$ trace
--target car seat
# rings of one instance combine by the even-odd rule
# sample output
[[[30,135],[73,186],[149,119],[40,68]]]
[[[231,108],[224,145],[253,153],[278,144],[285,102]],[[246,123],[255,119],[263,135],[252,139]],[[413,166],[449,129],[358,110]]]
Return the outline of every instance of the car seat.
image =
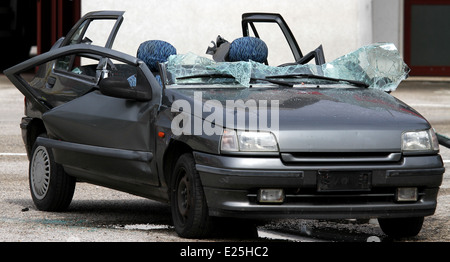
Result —
[[[243,37],[235,39],[232,43],[230,43],[219,35],[216,42],[212,41],[213,46],[208,48],[206,53],[213,56],[214,61],[219,62],[228,62],[247,61],[251,60],[256,62],[263,63],[267,64],[268,50],[267,46],[264,41],[259,38],[253,37]]]
[[[170,43],[160,40],[149,40],[141,43],[137,51],[137,58],[141,59],[145,63],[149,69],[154,75],[157,80],[160,84],[162,86],[161,78],[159,74],[159,68],[158,64],[161,63],[167,62],[170,55],[176,55],[177,53],[176,49]]]
[[[230,44],[230,48],[228,54],[228,59],[230,62],[241,61],[248,61],[250,60],[261,63],[266,63],[268,55],[268,50],[267,46],[264,41],[258,38],[252,37],[242,37],[236,39]]]
[[[137,51],[137,58],[141,59],[148,67],[153,73],[158,73],[159,71],[158,63],[163,63],[167,61],[170,55],[176,55],[176,49],[171,44],[161,40],[149,40],[141,43]]]

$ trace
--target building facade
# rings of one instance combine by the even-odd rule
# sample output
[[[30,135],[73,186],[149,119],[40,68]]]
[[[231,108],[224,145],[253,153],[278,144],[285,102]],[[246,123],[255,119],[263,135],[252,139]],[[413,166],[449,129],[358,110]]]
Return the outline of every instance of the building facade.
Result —
[[[326,58],[329,61],[365,45],[376,42],[390,42],[395,44],[411,69],[411,75],[434,76],[450,76],[450,49],[446,48],[450,43],[450,0],[281,0],[247,0],[243,1],[229,0],[214,1],[208,0],[185,1],[181,0],[160,1],[154,0],[135,0],[125,1],[106,0],[102,1],[82,1],[82,13],[93,10],[104,9],[126,10],[126,20],[123,34],[129,32],[132,37],[124,43],[118,43],[118,47],[132,53],[140,42],[150,39],[162,39],[173,43],[180,52],[193,52],[202,55],[208,44],[219,34],[230,41],[241,35],[240,15],[245,12],[265,12],[280,13],[286,20],[297,39],[301,48],[305,52],[315,49],[318,45],[323,45]],[[287,61],[289,55],[280,53],[280,61]],[[278,36],[274,34],[274,39],[265,39],[265,41],[273,41],[275,46]]]
[[[387,42],[394,43],[412,70],[410,75],[435,76],[450,76],[450,49],[446,48],[450,43],[450,0],[251,0],[187,0],[129,0],[125,1],[109,0],[96,1],[86,0],[8,0],[0,4],[0,39],[2,56],[1,69],[17,63],[16,58],[24,59],[29,55],[30,46],[39,53],[47,52],[56,40],[65,35],[73,24],[83,15],[91,11],[104,10],[125,10],[125,18],[114,45],[115,49],[134,55],[140,43],[152,39],[166,40],[176,47],[178,53],[192,52],[202,56],[211,42],[219,35],[230,41],[242,36],[241,15],[246,12],[263,12],[278,13],[282,15],[292,30],[303,52],[307,53],[322,44],[327,62],[367,44],[378,42]],[[270,34],[263,39],[269,45],[269,57],[273,64],[291,62],[291,53],[283,51],[284,39],[277,28],[268,28]]]

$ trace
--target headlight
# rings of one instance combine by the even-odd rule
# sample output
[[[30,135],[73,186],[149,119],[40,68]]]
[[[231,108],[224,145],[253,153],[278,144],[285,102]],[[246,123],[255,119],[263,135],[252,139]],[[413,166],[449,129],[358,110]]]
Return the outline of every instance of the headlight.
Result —
[[[268,132],[244,131],[238,131],[226,129],[223,133],[221,141],[221,150],[229,152],[278,152],[278,145],[275,137],[272,133]]]
[[[221,140],[221,151],[235,152],[239,151],[238,141],[237,140],[236,131],[227,129],[229,130],[224,130],[223,133]]]
[[[439,151],[439,144],[435,133],[432,128],[428,130],[418,131],[406,132],[402,134],[402,151],[408,152],[427,151]]]

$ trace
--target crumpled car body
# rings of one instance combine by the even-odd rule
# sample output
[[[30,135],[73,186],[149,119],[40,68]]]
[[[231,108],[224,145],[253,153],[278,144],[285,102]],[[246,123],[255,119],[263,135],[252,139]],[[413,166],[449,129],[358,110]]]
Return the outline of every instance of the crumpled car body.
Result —
[[[437,195],[444,171],[436,136],[429,122],[418,112],[389,94],[407,75],[409,70],[392,44],[385,43],[366,46],[330,62],[325,62],[322,46],[304,56],[281,15],[275,14],[250,13],[243,15],[243,37],[249,37],[249,28],[254,31],[254,38],[260,39],[255,26],[260,22],[273,22],[279,24],[293,53],[295,63],[271,66],[265,61],[227,61],[227,52],[232,43],[207,49],[214,59],[191,54],[175,54],[171,47],[171,55],[163,59],[158,55],[138,55],[145,50],[155,50],[167,43],[149,41],[136,57],[113,50],[112,44],[123,19],[123,12],[100,11],[87,14],[74,27],[67,36],[56,43],[52,50],[6,70],[5,74],[26,97],[25,115],[21,124],[23,138],[30,161],[30,187],[35,205],[42,210],[62,210],[70,204],[76,181],[83,181],[157,200],[170,203],[176,232],[183,237],[205,237],[214,231],[215,217],[231,217],[255,219],[280,218],[334,219],[361,218],[377,218],[386,234],[397,236],[418,235],[424,218],[435,213]],[[87,37],[89,26],[96,20],[112,20],[111,32],[103,45],[99,45]],[[32,80],[24,73],[37,68]]]

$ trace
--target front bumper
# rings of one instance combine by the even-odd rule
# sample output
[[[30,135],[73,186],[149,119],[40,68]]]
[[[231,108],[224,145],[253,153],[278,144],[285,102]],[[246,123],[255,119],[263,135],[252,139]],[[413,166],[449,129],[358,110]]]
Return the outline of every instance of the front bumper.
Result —
[[[309,219],[332,219],[398,217],[426,216],[434,214],[439,187],[442,182],[444,170],[442,159],[439,155],[425,156],[403,156],[401,160],[391,163],[324,163],[320,165],[307,165],[287,164],[277,157],[257,157],[223,156],[195,152],[196,167],[200,175],[209,209],[210,215],[249,218],[286,218],[291,217]],[[317,174],[322,170],[333,171],[371,171],[370,191],[357,191],[317,192]],[[262,188],[271,188],[284,189],[285,194],[285,201],[281,204],[259,204],[256,195],[257,190]],[[395,202],[395,193],[397,187],[417,187],[419,192],[419,200],[414,202]]]

